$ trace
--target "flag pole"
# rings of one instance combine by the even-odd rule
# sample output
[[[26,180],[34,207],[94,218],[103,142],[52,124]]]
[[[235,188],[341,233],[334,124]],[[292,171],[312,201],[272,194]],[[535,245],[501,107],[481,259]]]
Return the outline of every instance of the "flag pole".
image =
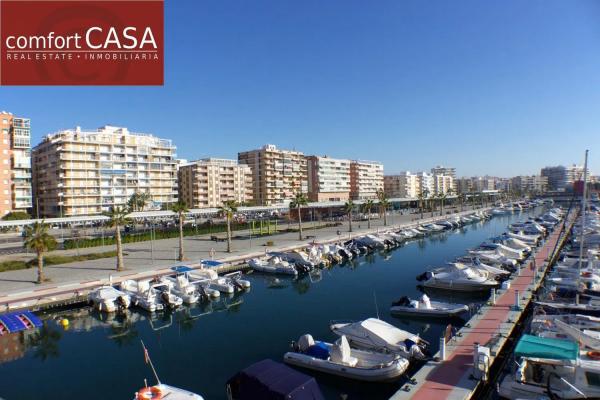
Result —
[[[145,361],[150,365],[156,380],[159,385],[161,384],[160,380],[158,376],[154,366],[150,357],[148,351],[143,342],[143,340],[140,340],[143,348],[144,350]]]

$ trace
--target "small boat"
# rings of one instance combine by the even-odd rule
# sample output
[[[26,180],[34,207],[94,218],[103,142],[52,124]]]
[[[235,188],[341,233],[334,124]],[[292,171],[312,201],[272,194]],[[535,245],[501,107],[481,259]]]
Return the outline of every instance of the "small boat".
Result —
[[[148,311],[152,312],[164,309],[164,306],[160,300],[158,291],[150,286],[150,280],[144,280],[138,281],[130,280],[126,280],[120,283],[120,289],[131,297],[132,304],[140,307]]]
[[[600,369],[599,352],[593,351],[580,351],[578,344],[574,342],[566,340],[523,335],[517,344],[514,351],[516,368],[514,373],[507,375],[501,382],[498,389],[500,397],[510,399],[529,399],[533,400],[547,398],[569,400],[587,398],[596,399],[600,397],[600,386],[596,385],[596,378]]]
[[[384,321],[374,318],[369,318],[363,321],[345,322],[339,322],[335,321],[330,324],[330,329],[339,336],[345,336],[353,346],[374,351],[396,354],[408,359],[412,359],[421,360],[426,358],[426,349],[427,343],[417,335],[411,333],[400,329]]]
[[[464,304],[447,303],[436,301],[431,301],[425,293],[420,300],[412,300],[405,296],[393,303],[390,311],[392,315],[421,317],[432,318],[444,318],[463,317],[469,310],[469,306]]]
[[[257,399],[266,400],[279,400],[283,399],[296,400],[324,400],[324,397],[315,379],[307,375],[293,369],[285,365],[266,358],[244,369],[236,374],[227,381],[226,387],[228,400],[253,400]]]
[[[314,342],[312,335],[307,334],[300,337],[297,344],[292,342],[292,351],[285,353],[284,362],[292,365],[355,380],[374,382],[385,382],[397,380],[407,369],[409,365],[408,360],[395,354],[387,354],[349,348],[349,343],[345,336],[340,337],[334,344],[323,342]]]
[[[276,256],[271,256],[267,260],[256,258],[252,259],[248,261],[248,265],[254,270],[260,272],[268,273],[289,275],[296,276],[298,275],[298,271],[293,265],[286,261],[284,261],[280,258]]]
[[[211,269],[201,268],[189,273],[191,278],[197,279],[196,284],[200,285],[213,297],[219,297],[219,292],[230,294],[235,292],[235,287],[231,284],[227,278],[220,277],[216,271]]]
[[[198,291],[197,286],[190,282],[187,275],[188,274],[180,273],[173,277],[165,277],[161,278],[160,282],[165,284],[168,288],[170,292],[177,296],[181,298],[184,303],[189,304],[193,304],[199,301],[201,297],[201,293]]]
[[[492,278],[487,271],[478,270],[470,267],[461,268],[452,265],[440,270],[427,272],[424,278],[423,286],[427,288],[449,290],[453,291],[474,292],[488,291],[499,286],[499,282]]]
[[[126,293],[111,286],[102,286],[92,291],[89,295],[89,299],[97,310],[107,312],[113,312],[122,309],[128,309],[131,303],[131,297]]]
[[[147,350],[142,341],[142,346],[144,350],[145,363],[149,364],[158,384],[152,386],[148,386],[145,383],[144,387],[137,391],[134,396],[134,400],[147,400],[158,399],[181,400],[203,400],[203,397],[195,393],[182,389],[161,383],[159,379],[151,359]]]

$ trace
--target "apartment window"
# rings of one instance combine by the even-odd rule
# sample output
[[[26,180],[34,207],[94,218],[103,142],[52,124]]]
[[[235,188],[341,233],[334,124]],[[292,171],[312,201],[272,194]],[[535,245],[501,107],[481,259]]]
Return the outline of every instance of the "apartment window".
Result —
[[[8,120],[4,118],[3,120],[2,120],[4,124],[8,124]]]
[[[2,128],[2,133],[4,134],[8,134],[8,129],[4,128],[3,130]]]

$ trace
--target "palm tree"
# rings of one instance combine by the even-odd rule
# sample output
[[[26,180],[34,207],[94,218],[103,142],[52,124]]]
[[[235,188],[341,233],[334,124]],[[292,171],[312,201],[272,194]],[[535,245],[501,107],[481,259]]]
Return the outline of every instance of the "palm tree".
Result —
[[[374,201],[370,199],[368,199],[362,204],[362,208],[363,212],[367,214],[368,225],[368,229],[372,228],[371,227],[371,212],[374,205]]]
[[[291,209],[297,209],[298,215],[299,236],[299,240],[303,240],[302,227],[301,210],[302,206],[306,206],[308,204],[308,200],[305,194],[299,191],[295,195],[293,200],[290,202],[289,207]]]
[[[44,282],[43,265],[43,254],[48,251],[53,250],[56,246],[56,239],[48,233],[49,225],[43,222],[36,222],[31,226],[25,226],[25,239],[24,244],[26,248],[35,251],[37,256],[38,272],[38,276],[37,283],[40,284]]]
[[[179,254],[178,261],[184,261],[183,236],[184,238],[183,231],[183,226],[185,215],[189,210],[185,201],[181,200],[175,203],[171,206],[171,210],[178,215],[179,235]]]
[[[384,221],[384,226],[387,226],[387,210],[389,207],[389,201],[387,196],[383,190],[379,190],[378,192],[377,190],[377,195],[379,202],[380,209],[383,215]]]
[[[232,249],[231,244],[231,221],[234,215],[237,211],[237,202],[233,200],[225,201],[221,207],[219,207],[219,213],[226,218],[227,226],[227,253],[231,253]]]
[[[440,193],[438,196],[440,200],[440,207],[441,205],[440,212],[440,216],[443,216],[444,208],[444,203],[447,197],[448,196],[444,193]]]
[[[355,206],[354,202],[351,200],[349,200],[345,203],[344,208],[344,212],[348,215],[349,227],[349,232],[352,232],[352,214],[354,210]]]
[[[117,254],[117,271],[121,271],[124,269],[123,254],[122,250],[121,227],[126,225],[130,223],[130,219],[127,217],[128,213],[124,207],[118,206],[112,206],[109,212],[105,214],[109,219],[108,225],[115,229],[116,246]]]
[[[466,194],[464,193],[460,193],[458,197],[459,197],[460,207],[461,212],[463,212],[464,208],[464,203],[466,199]]]
[[[422,220],[423,218],[423,213],[425,198],[423,191],[421,191],[418,195],[419,202],[419,206],[421,217]]]

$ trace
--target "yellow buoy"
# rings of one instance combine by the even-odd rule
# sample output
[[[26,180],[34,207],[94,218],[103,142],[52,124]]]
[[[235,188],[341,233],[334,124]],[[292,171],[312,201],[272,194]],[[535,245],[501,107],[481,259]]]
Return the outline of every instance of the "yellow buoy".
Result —
[[[64,318],[60,320],[60,323],[62,327],[66,329],[69,325],[69,320],[65,318]]]

